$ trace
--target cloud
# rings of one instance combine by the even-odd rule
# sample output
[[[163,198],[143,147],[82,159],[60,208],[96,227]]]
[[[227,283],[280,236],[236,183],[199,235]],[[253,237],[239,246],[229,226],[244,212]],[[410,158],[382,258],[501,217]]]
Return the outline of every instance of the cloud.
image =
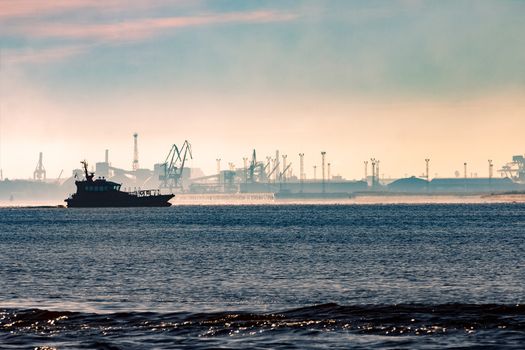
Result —
[[[0,2],[0,18],[13,18],[39,15],[39,16],[51,13],[61,12],[81,8],[99,6],[106,3],[94,0],[56,0],[52,1],[32,0],[4,0]]]
[[[0,0],[0,18],[5,19],[14,19],[26,17],[43,17],[43,16],[71,11],[89,9],[96,9],[106,11],[116,9],[120,10],[132,8],[150,8],[159,6],[164,4],[175,5],[188,5],[192,3],[198,2],[198,0],[151,0],[147,1],[133,0],[107,0],[103,1],[97,0],[54,0],[50,1],[40,0]]]
[[[74,22],[62,23],[45,19],[25,21],[15,21],[3,26],[1,36],[9,36],[28,39],[59,39],[72,40],[82,44],[72,45],[66,43],[61,46],[21,49],[2,49],[2,61],[6,64],[43,63],[61,60],[87,52],[94,47],[117,42],[126,42],[144,40],[176,29],[233,23],[263,23],[294,20],[297,15],[272,11],[258,11],[219,13],[191,16],[180,16],[128,19],[119,22],[105,23],[90,23]],[[28,16],[32,14],[43,16],[43,14],[68,10],[74,11],[84,7],[100,7],[101,2],[90,0],[54,1],[52,6],[48,2],[28,0],[12,1],[0,2],[0,18],[6,17]],[[123,0],[109,0],[104,6],[118,6]],[[149,3],[149,7],[161,4],[164,0],[155,0]],[[187,4],[187,0],[181,0],[173,3],[180,5]],[[139,3],[131,2],[137,6],[145,6]]]
[[[250,12],[241,12],[216,14],[197,16],[153,18],[134,20],[129,20],[116,23],[83,24],[73,23],[48,23],[34,24],[22,26],[15,26],[10,29],[11,34],[20,35],[27,37],[82,39],[90,39],[110,41],[121,41],[145,39],[170,29],[231,23],[263,23],[281,21],[288,21],[296,18],[297,16],[293,14],[270,11],[254,11]]]

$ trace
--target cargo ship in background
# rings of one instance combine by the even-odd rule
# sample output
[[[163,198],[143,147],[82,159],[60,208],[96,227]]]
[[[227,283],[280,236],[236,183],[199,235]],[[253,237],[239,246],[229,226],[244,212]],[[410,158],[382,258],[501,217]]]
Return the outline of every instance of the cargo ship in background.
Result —
[[[82,162],[85,178],[86,179],[74,182],[77,188],[77,192],[65,200],[68,207],[163,207],[171,206],[169,200],[176,196],[173,194],[161,194],[159,190],[140,190],[132,192],[120,191],[121,184],[101,178],[94,179],[94,172],[88,172],[87,162]]]

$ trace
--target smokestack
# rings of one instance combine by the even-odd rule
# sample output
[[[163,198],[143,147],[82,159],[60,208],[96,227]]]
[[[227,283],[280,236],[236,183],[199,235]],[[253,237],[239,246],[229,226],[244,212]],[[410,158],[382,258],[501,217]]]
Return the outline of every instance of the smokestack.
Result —
[[[109,151],[107,148],[105,151],[105,163],[108,164],[109,164]]]

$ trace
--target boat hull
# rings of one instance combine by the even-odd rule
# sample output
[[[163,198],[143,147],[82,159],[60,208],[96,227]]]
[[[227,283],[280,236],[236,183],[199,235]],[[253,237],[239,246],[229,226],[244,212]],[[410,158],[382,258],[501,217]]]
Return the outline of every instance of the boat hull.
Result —
[[[85,208],[108,207],[168,207],[172,204],[168,201],[173,198],[173,193],[168,195],[160,195],[140,197],[116,198],[106,198],[102,201],[101,198],[85,198],[81,199],[73,197],[65,200],[68,208]]]

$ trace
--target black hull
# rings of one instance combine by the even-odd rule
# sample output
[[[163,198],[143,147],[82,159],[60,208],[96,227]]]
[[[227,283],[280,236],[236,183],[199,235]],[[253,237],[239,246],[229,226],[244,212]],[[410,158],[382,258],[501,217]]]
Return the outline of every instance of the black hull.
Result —
[[[64,201],[67,203],[68,208],[91,208],[114,207],[168,207],[172,204],[168,201],[173,198],[173,193],[168,195],[161,195],[141,197],[115,198],[106,198],[103,200],[93,198],[87,199],[69,198]]]

